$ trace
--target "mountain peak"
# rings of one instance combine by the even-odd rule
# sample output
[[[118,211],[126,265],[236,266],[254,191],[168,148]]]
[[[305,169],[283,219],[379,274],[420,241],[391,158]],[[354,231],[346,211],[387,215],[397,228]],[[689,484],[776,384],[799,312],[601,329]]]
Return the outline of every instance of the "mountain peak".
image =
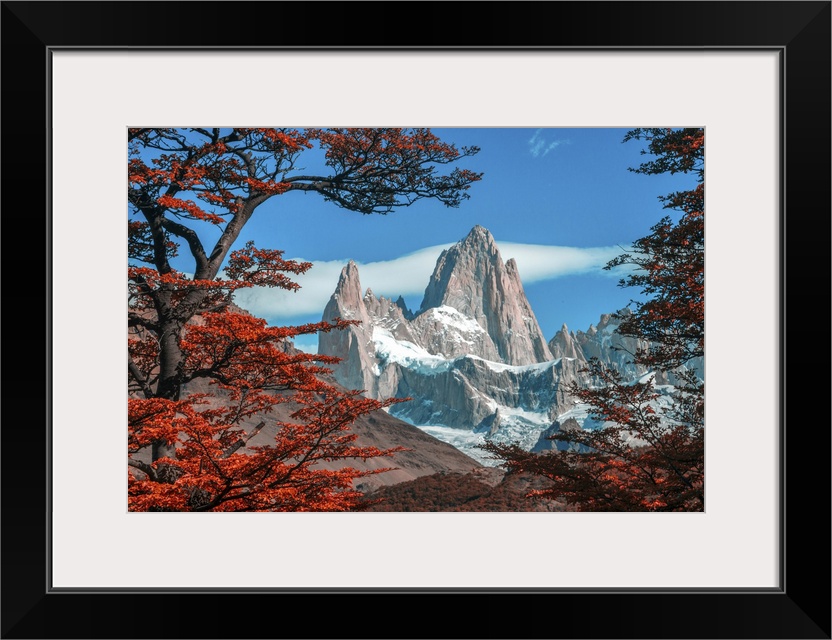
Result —
[[[477,240],[482,239],[493,243],[494,239],[492,235],[489,230],[484,227],[480,225],[475,225],[468,234],[461,242],[463,243],[472,240]]]
[[[566,323],[563,323],[561,328],[549,342],[548,345],[552,355],[556,358],[561,358],[565,357],[569,358],[576,359],[582,362],[586,360],[581,349],[580,345],[576,343],[575,336],[570,333]]]
[[[438,307],[450,307],[477,322],[488,335],[501,359],[507,364],[520,365],[530,364],[551,359],[551,354],[525,295],[515,260],[504,263],[494,238],[486,228],[476,224],[465,238],[442,253],[438,259],[420,307],[420,314]]]
[[[354,261],[350,260],[342,269],[335,289],[325,310],[325,314],[330,313],[330,317],[334,317],[337,315],[350,314],[355,312],[357,308],[357,303],[361,302],[362,290],[359,274],[358,267]]]
[[[342,288],[349,282],[359,282],[359,276],[357,264],[352,260],[348,260],[350,261],[342,268],[339,279],[338,288]]]
[[[480,252],[492,255],[498,253],[496,243],[492,235],[489,230],[479,225],[475,225],[468,234],[468,235],[451,248],[451,251],[455,249],[461,252]]]
[[[407,306],[405,301],[401,295],[400,295],[394,304],[401,310],[403,315],[405,319],[410,320],[414,318],[413,314]]]

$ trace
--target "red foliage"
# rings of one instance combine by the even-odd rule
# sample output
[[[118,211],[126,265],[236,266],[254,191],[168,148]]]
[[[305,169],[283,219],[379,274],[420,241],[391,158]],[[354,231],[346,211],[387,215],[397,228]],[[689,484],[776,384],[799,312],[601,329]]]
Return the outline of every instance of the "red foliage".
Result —
[[[251,243],[232,251],[245,224],[265,201],[295,191],[314,192],[342,207],[364,213],[386,213],[424,198],[436,199],[449,206],[458,206],[480,174],[458,169],[440,176],[435,167],[478,152],[477,148],[456,149],[424,129],[319,129],[185,129],[129,129],[128,202],[135,217],[128,226],[129,360],[129,505],[131,510],[258,511],[344,510],[356,507],[360,494],[352,489],[354,480],[370,473],[350,468],[347,461],[389,455],[397,451],[357,446],[349,426],[360,416],[393,403],[365,399],[356,391],[342,391],[320,379],[334,359],[286,349],[286,341],[297,335],[343,329],[349,322],[316,323],[299,327],[268,327],[264,321],[231,309],[233,292],[253,285],[293,290],[299,286],[286,274],[303,274],[311,264],[284,260],[282,251],[257,248]],[[331,175],[302,175],[294,170],[297,157],[316,143],[324,150]],[[169,261],[184,248],[193,262],[192,277],[173,269]],[[189,395],[184,385],[199,379],[209,380],[216,391]],[[219,238],[208,248],[199,229],[202,222],[219,227]],[[286,402],[292,406],[291,421],[269,419],[273,408]],[[274,435],[268,446],[249,443],[265,428]],[[345,460],[343,468],[325,471],[315,463]],[[149,463],[140,456],[150,449]]]
[[[354,479],[387,470],[359,471],[349,467],[348,461],[389,455],[398,450],[356,446],[349,428],[355,418],[393,403],[365,399],[356,392],[344,392],[321,380],[320,374],[328,371],[322,364],[335,359],[283,349],[282,342],[299,334],[342,329],[348,322],[318,323],[295,328],[267,326],[264,320],[226,309],[220,312],[203,314],[199,323],[187,324],[180,345],[183,384],[201,378],[210,379],[218,392],[185,395],[180,399],[162,398],[152,392],[158,367],[158,338],[151,334],[129,341],[135,376],[150,390],[142,397],[137,392],[128,402],[129,506],[131,510],[246,511],[346,510],[355,507],[362,494],[352,489]],[[290,402],[292,422],[268,419],[274,406]],[[253,446],[250,442],[268,422],[274,435],[269,445]],[[140,462],[134,455],[153,445],[163,453],[150,463]],[[319,461],[345,460],[344,468],[333,471],[314,467]],[[261,422],[252,428],[250,423],[258,418]]]

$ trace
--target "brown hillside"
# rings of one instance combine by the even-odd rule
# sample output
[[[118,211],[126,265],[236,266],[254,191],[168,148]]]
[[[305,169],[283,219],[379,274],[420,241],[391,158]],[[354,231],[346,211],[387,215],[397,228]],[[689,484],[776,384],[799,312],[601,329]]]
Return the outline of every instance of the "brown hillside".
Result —
[[[402,446],[409,450],[396,453],[390,457],[371,458],[365,461],[357,459],[346,462],[334,462],[321,465],[326,468],[338,468],[347,465],[360,470],[393,467],[397,469],[360,479],[358,489],[369,491],[381,486],[390,485],[441,472],[458,472],[465,473],[483,467],[480,463],[462,453],[454,447],[431,436],[419,429],[380,410],[358,418],[350,430],[358,435],[356,446],[373,446],[384,449]],[[248,446],[262,446],[271,444],[277,431],[276,421],[291,421],[292,406],[288,403],[277,407],[269,414],[255,416],[243,422],[242,427],[249,432],[262,420],[267,424],[248,442]],[[221,401],[222,392],[203,379],[187,384],[185,393],[213,393]],[[149,450],[134,454],[135,459],[150,462]]]
[[[545,480],[528,475],[506,474],[499,469],[483,467],[468,473],[442,472],[394,485],[382,487],[366,496],[367,511],[394,512],[549,512],[572,511],[568,506],[551,500],[532,499],[525,497],[530,490],[541,488]]]

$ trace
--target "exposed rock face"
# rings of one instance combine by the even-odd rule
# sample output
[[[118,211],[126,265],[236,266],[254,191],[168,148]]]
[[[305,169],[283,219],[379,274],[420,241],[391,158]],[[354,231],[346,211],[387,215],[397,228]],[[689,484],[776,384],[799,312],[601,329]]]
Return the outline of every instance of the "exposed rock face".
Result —
[[[570,332],[565,325],[547,344],[524,292],[513,259],[504,264],[491,233],[478,225],[461,241],[440,255],[417,314],[410,313],[401,297],[394,302],[361,287],[357,266],[352,262],[345,266],[323,316],[324,321],[339,317],[361,321],[361,325],[319,336],[319,353],[343,358],[342,364],[334,366],[335,379],[346,388],[361,389],[375,399],[411,397],[411,401],[390,406],[389,413],[416,425],[466,431],[466,450],[474,454],[473,444],[486,438],[506,442],[518,442],[527,449],[552,447],[545,435],[582,424],[588,428],[591,423],[568,391],[573,382],[586,387],[594,382],[582,370],[593,356],[633,381],[647,372],[631,363],[632,355],[646,344],[614,333],[619,321],[608,313],[586,332]]]
[[[561,358],[565,357],[578,359],[584,362],[586,361],[583,351],[574,334],[570,333],[566,324],[563,324],[561,330],[549,341],[548,345],[554,358]]]
[[[567,442],[551,440],[549,438],[560,432],[578,431],[583,427],[573,418],[568,418],[561,423],[557,421],[550,427],[541,433],[538,441],[531,450],[533,452],[539,452],[552,450],[556,449],[562,451],[588,452],[589,448],[582,444],[571,442]]]
[[[319,353],[340,357],[344,361],[335,368],[336,380],[348,388],[362,389],[375,398],[388,397],[396,392],[401,377],[397,370],[382,366],[376,352],[378,340],[390,337],[401,343],[412,343],[429,354],[449,359],[470,355],[494,362],[520,366],[549,361],[553,359],[535,316],[526,298],[514,261],[503,262],[493,238],[485,228],[476,225],[466,238],[441,254],[427,287],[420,311],[416,316],[409,311],[401,297],[394,302],[384,297],[377,298],[369,288],[363,295],[357,266],[352,260],[343,268],[335,290],[323,313],[324,321],[338,317],[360,321],[360,326],[319,335]]]
[[[374,361],[374,349],[372,345],[372,337],[373,323],[362,298],[358,270],[354,262],[350,261],[342,270],[336,289],[324,310],[323,319],[329,321],[339,317],[343,319],[360,321],[360,325],[353,326],[346,330],[319,334],[319,353],[338,356],[343,361],[337,366],[335,378],[338,382],[351,389],[360,389],[372,392],[375,378],[372,368]]]
[[[503,362],[493,340],[486,330],[475,320],[465,315],[453,307],[444,305],[428,309],[414,319],[411,326],[414,337],[412,341],[422,346],[431,354],[451,358],[463,355],[475,355],[490,361]]]
[[[616,331],[620,321],[611,314],[602,314],[597,326],[591,326],[586,333],[579,331],[574,335],[574,343],[580,346],[584,359],[588,360],[593,357],[597,358],[605,364],[620,371],[625,376],[634,378],[646,374],[646,368],[632,364],[633,356],[637,351],[648,347],[648,342],[631,337],[619,335]],[[629,308],[619,310],[618,314],[626,316],[631,314]]]
[[[486,361],[473,356],[463,356],[448,361],[431,371],[419,366],[408,366],[400,362],[386,365],[397,369],[398,395],[412,397],[412,401],[396,405],[390,409],[392,414],[418,425],[441,425],[474,431],[497,441],[518,441],[528,449],[534,445],[541,431],[547,428],[555,417],[571,409],[574,403],[566,390],[568,383],[578,380],[577,367],[566,359],[519,367]]]
[[[647,368],[633,363],[634,354],[651,346],[645,340],[619,334],[617,330],[621,320],[615,316],[628,316],[633,312],[628,308],[624,308],[613,314],[602,314],[597,325],[591,325],[587,331],[570,332],[565,324],[561,329],[549,342],[550,350],[555,358],[563,357],[574,358],[584,364],[591,358],[596,358],[605,365],[617,371],[626,379],[637,379],[648,372]],[[659,373],[655,380],[657,384],[674,384],[673,380],[663,373]],[[688,365],[701,370],[701,363],[695,362]]]
[[[514,365],[525,365],[551,360],[552,356],[524,292],[515,261],[503,262],[495,242],[489,231],[480,226],[475,226],[466,238],[441,254],[428,284],[421,307],[422,315],[432,309],[447,307],[457,310],[462,316],[475,320],[488,336],[483,338],[483,353],[468,351],[487,359]],[[498,359],[491,351],[492,344]]]
[[[362,290],[357,266],[352,261],[345,266],[322,318],[329,321],[337,317],[361,321],[359,326],[319,335],[319,353],[341,357],[343,362],[333,368],[337,382],[348,388],[365,390],[366,395],[376,398],[411,397],[412,401],[391,406],[390,413],[418,425],[440,425],[499,440],[520,440],[528,449],[535,444],[541,431],[551,425],[552,418],[572,407],[565,384],[578,379],[580,362],[568,356],[555,361],[527,300],[514,261],[503,262],[494,239],[488,231],[478,225],[462,241],[442,253],[431,276],[419,313],[412,314],[401,297],[395,302]]]

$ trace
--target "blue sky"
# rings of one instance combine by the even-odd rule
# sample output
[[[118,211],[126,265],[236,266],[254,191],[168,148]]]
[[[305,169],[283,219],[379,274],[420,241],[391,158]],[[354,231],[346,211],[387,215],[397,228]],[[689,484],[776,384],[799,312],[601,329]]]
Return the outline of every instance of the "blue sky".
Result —
[[[478,223],[491,231],[505,260],[515,257],[528,299],[548,340],[565,322],[571,330],[586,330],[600,315],[623,307],[638,291],[618,287],[619,273],[603,271],[601,267],[631,242],[644,235],[666,213],[657,197],[694,184],[693,176],[646,176],[627,171],[645,159],[640,153],[645,144],[639,141],[621,142],[628,129],[434,128],[434,133],[458,146],[477,145],[481,152],[457,164],[485,174],[468,192],[471,198],[455,209],[425,200],[385,216],[358,214],[340,209],[316,195],[293,192],[273,198],[260,207],[241,234],[238,246],[251,239],[260,247],[285,250],[285,256],[317,263],[306,275],[296,277],[302,291],[295,293],[264,289],[238,292],[238,303],[273,324],[298,324],[320,320],[322,309],[334,289],[341,268],[350,258],[358,263],[363,288],[371,287],[376,295],[403,296],[411,309],[417,309],[439,251],[463,238]],[[311,170],[319,158],[312,153],[301,158]],[[314,349],[315,337],[309,336],[299,344],[307,349]],[[185,261],[174,266],[185,271],[193,270]]]

